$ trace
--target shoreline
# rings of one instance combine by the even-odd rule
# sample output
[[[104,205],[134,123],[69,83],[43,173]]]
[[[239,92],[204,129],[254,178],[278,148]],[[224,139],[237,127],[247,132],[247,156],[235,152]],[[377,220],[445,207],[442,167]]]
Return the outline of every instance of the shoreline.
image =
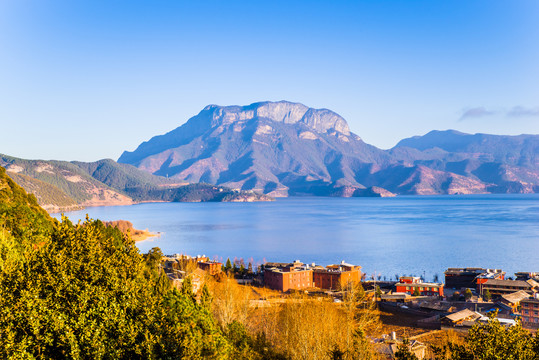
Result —
[[[155,238],[157,238],[161,236],[161,232],[158,232],[154,233],[149,231],[148,229],[144,230],[132,229],[133,233],[131,237],[135,242],[139,242],[144,241],[148,239]]]

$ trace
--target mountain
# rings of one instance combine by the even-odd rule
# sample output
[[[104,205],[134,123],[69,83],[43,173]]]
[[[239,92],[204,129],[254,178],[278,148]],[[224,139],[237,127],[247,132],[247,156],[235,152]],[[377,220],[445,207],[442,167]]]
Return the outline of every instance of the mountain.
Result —
[[[14,174],[14,180],[29,179],[24,176],[49,184],[49,187],[37,186],[38,182],[34,182],[32,187],[28,181],[21,181],[21,185],[28,191],[35,194],[41,205],[49,211],[62,210],[71,210],[74,202],[78,207],[108,205],[124,205],[133,203],[131,198],[95,179],[82,169],[73,163],[62,161],[28,160],[15,158],[5,155],[0,155],[0,166],[6,168],[8,174]],[[51,194],[61,192],[67,197],[60,201],[50,203]]]
[[[394,194],[449,194],[539,192],[538,135],[505,136],[481,134],[465,134],[452,130],[431,132],[425,135],[402,140],[392,149],[386,151],[365,143],[359,136],[351,132],[347,123],[341,116],[328,109],[314,109],[298,103],[280,101],[276,102],[260,102],[245,106],[225,106],[209,105],[183,125],[163,135],[156,136],[138,146],[135,151],[123,153],[117,162],[132,165],[151,174],[162,176],[181,182],[205,182],[237,189],[258,191],[276,196],[298,195],[353,196],[371,193],[365,188],[380,187]]]
[[[39,160],[28,160],[16,158],[0,154],[0,166],[5,168],[11,179],[35,196],[39,204],[49,212],[69,211],[89,206],[124,205],[147,201],[187,201],[191,202],[208,201],[269,201],[270,197],[253,192],[237,191],[225,187],[208,184],[189,184],[150,174],[127,164],[119,164],[112,160],[106,159],[88,163],[84,162],[51,161]]]
[[[124,152],[117,162],[130,164],[153,174],[189,182],[206,182],[246,190],[254,190],[277,195],[293,195],[303,193],[311,193],[334,186],[353,186],[364,188],[357,176],[359,170],[370,164],[384,165],[390,162],[390,156],[385,152],[362,141],[359,136],[351,133],[345,120],[337,114],[327,109],[313,109],[300,104],[282,101],[257,103],[246,106],[208,106],[182,126],[162,136],[157,136],[142,144],[133,152]]]
[[[510,193],[537,192],[539,183],[539,135],[524,135],[512,136],[481,134],[467,134],[451,130],[445,131],[432,131],[423,136],[418,136],[402,140],[390,151],[391,155],[409,165],[422,165],[438,171],[450,172],[485,184],[484,192],[503,193]]]

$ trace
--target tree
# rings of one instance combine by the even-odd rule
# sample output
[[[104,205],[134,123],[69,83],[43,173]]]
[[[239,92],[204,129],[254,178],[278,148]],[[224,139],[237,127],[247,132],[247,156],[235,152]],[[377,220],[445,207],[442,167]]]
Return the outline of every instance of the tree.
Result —
[[[486,289],[483,295],[484,299],[487,301],[491,301],[492,297],[491,293],[490,293],[489,289]]]
[[[242,264],[240,264],[239,272],[241,276],[245,275],[245,270],[246,272],[244,265]]]
[[[416,296],[420,296],[419,288],[417,287],[414,288],[413,296],[418,297]]]
[[[410,347],[409,340],[405,339],[402,344],[398,345],[397,350],[395,353],[395,359],[398,360],[418,360],[417,356],[411,352]]]
[[[205,308],[207,309],[211,309],[212,297],[208,287],[206,283],[205,282],[201,290],[200,300],[200,304]]]
[[[66,217],[55,225],[49,239],[38,247],[22,245],[28,240],[2,234],[0,238],[0,249],[4,245],[9,246],[10,262],[0,259],[0,328],[0,358],[93,358],[97,359],[112,358],[121,359],[226,357],[231,348],[209,311],[192,300],[190,295],[166,288],[167,277],[150,269],[147,261],[156,251],[145,257],[140,255],[134,241],[115,228],[105,228],[101,222],[88,220],[81,224],[73,225]]]
[[[228,257],[225,265],[225,272],[227,272],[232,269],[232,265],[230,260]]]
[[[181,293],[185,298],[189,299],[194,302],[196,302],[196,296],[194,292],[193,291],[193,286],[191,276],[188,276],[183,279],[181,289]]]
[[[142,256],[130,236],[122,234],[117,228],[107,227],[100,221],[87,220],[74,224],[63,216],[61,222],[56,221],[37,205],[34,197],[27,194],[7,177],[0,167],[0,359],[14,358],[21,359],[52,358],[95,359],[230,359],[238,358],[267,359],[280,359],[278,353],[262,351],[268,342],[249,340],[247,344],[256,344],[257,352],[244,348],[236,349],[207,307],[212,298],[203,287],[200,303],[195,300],[188,277],[182,290],[171,289],[169,279],[159,267],[162,254],[158,247]],[[234,331],[241,334],[240,328]]]
[[[473,294],[471,290],[472,289],[467,288],[465,291],[464,296],[466,301],[470,300],[472,298]]]
[[[528,331],[522,328],[519,320],[516,325],[509,327],[505,327],[496,319],[497,313],[493,313],[490,318],[487,324],[482,324],[474,325],[469,331],[467,339],[465,344],[459,344],[449,343],[438,347],[434,346],[433,349],[437,359],[464,360],[503,360],[507,359],[524,360],[535,360],[539,359],[539,336],[534,336]]]
[[[151,249],[150,249],[148,253],[144,255],[144,260],[145,258],[146,262],[150,268],[157,268],[161,262],[162,257],[163,259],[163,254],[160,248],[159,247],[155,247]]]
[[[377,285],[375,291],[375,298],[376,296],[375,300],[377,300],[379,297],[381,300],[382,293],[380,288],[381,287]]]

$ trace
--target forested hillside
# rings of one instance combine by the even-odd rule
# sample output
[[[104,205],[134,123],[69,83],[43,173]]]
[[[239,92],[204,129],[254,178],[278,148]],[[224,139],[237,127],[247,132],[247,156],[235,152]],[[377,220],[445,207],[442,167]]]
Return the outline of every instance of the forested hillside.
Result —
[[[161,256],[159,250],[143,256],[138,251],[133,241],[117,229],[105,226],[99,221],[88,220],[81,224],[73,224],[64,217],[61,222],[52,219],[37,203],[33,195],[28,195],[6,175],[5,169],[0,168],[0,358],[36,359],[41,358],[98,359],[193,359],[197,358],[234,359],[239,351],[214,319],[208,306],[196,301],[189,286],[180,291],[171,289],[168,278],[157,269]]]
[[[110,159],[106,159],[88,163],[84,162],[49,161],[20,159],[0,154],[0,165],[5,167],[10,177],[27,191],[35,195],[40,205],[50,212],[68,211],[89,206],[126,205],[134,202],[157,201],[178,201],[193,202],[216,201],[267,201],[272,199],[268,196],[249,191],[236,191],[226,187],[200,183],[192,184],[150,174],[127,164],[120,164]]]

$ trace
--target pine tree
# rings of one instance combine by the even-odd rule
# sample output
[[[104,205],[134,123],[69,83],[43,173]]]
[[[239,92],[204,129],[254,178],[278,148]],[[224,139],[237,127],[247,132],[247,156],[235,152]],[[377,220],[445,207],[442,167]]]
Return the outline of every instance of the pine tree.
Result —
[[[207,284],[204,284],[201,290],[200,301],[200,303],[204,308],[209,309],[210,309],[211,303],[212,301],[212,297],[208,287]]]

